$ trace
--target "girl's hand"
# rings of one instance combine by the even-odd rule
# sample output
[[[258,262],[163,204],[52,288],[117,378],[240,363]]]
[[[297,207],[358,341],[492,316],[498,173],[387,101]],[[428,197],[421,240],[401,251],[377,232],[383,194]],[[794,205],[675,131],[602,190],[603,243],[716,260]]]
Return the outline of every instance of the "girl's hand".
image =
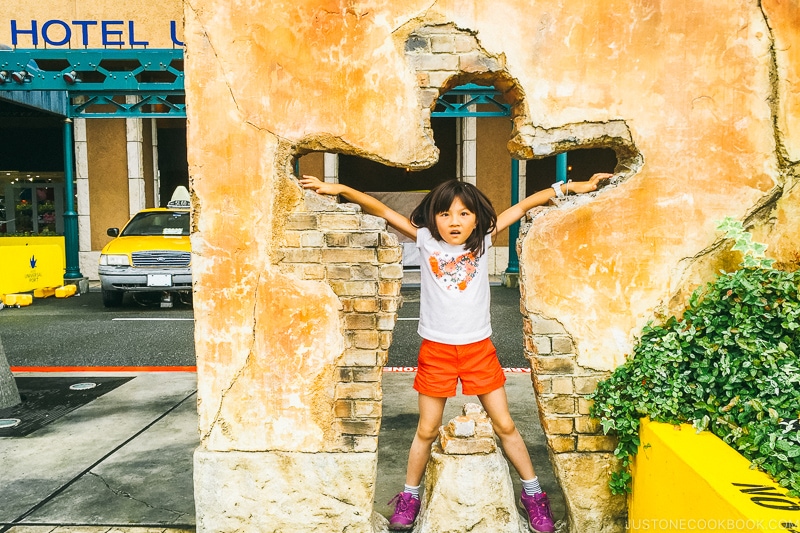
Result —
[[[299,180],[299,181],[303,188],[312,190],[319,194],[332,195],[337,195],[341,193],[341,189],[340,184],[323,182],[314,176],[304,175]]]
[[[593,191],[597,189],[600,182],[610,179],[613,175],[609,173],[595,173],[588,181],[574,182],[568,182],[567,187],[567,192],[579,194]]]

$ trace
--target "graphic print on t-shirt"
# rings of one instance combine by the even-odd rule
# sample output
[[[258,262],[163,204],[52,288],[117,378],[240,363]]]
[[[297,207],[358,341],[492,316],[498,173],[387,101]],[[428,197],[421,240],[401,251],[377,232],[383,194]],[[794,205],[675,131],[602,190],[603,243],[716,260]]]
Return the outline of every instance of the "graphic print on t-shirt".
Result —
[[[465,290],[470,282],[475,277],[477,270],[477,259],[473,252],[468,252],[458,256],[454,257],[444,254],[437,250],[432,252],[429,258],[429,263],[433,273],[439,283],[449,290],[457,289],[461,291]]]

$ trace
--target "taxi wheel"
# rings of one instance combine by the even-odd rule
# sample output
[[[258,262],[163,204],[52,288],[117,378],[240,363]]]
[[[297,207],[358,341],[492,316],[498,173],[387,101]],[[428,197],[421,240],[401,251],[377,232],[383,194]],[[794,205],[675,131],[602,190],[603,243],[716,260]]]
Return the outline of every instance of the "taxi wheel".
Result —
[[[118,307],[122,305],[124,293],[121,291],[108,290],[102,289],[102,300],[105,307]]]

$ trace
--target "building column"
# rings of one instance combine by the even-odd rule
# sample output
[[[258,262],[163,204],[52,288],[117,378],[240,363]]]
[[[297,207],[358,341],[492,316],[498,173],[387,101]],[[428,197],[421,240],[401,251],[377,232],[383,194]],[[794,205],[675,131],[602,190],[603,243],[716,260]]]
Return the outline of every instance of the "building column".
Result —
[[[477,184],[477,117],[465,117],[458,119],[460,122],[459,133],[460,131],[460,142],[458,145],[458,151],[459,157],[457,161],[459,176],[461,180],[473,185]],[[470,106],[471,110],[475,106]]]
[[[152,152],[153,168],[153,205],[156,207],[161,206],[160,189],[160,176],[158,154],[157,120],[152,118],[149,122],[151,126]]]
[[[324,181],[330,183],[339,183],[338,174],[338,161],[339,163],[338,154],[325,152],[324,155]]]
[[[145,180],[144,173],[142,120],[137,118],[132,119],[125,119],[126,125],[127,162],[128,176],[129,202],[129,212],[131,217],[146,207]],[[138,96],[126,96],[126,100],[129,104],[134,103],[138,100]]]
[[[99,257],[99,252],[93,252],[91,245],[91,224],[88,151],[86,125],[86,119],[74,118],[74,150],[76,181],[76,190],[79,236],[79,247],[80,267],[83,274],[90,279],[98,279],[97,268]]]

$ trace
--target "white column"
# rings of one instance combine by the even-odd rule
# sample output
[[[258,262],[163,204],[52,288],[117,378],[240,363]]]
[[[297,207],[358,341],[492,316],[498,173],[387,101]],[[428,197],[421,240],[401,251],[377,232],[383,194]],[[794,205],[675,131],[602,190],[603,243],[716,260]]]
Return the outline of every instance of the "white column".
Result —
[[[460,119],[461,123],[460,127],[461,137],[460,169],[461,179],[466,182],[475,185],[477,184],[477,155],[476,151],[477,139],[477,117],[465,117]]]
[[[150,120],[151,128],[152,149],[153,171],[153,189],[154,206],[157,207],[161,206],[160,191],[160,174],[158,156],[157,122],[156,118]]]
[[[324,159],[324,182],[337,183],[339,182],[338,176],[339,162],[338,154],[330,153],[323,153]]]
[[[93,251],[91,239],[92,231],[91,223],[90,200],[88,154],[86,124],[86,119],[74,118],[73,122],[75,175],[76,183],[76,206],[78,218],[79,258],[79,267],[82,274],[90,279],[98,279],[97,270],[97,265],[99,257],[99,251]]]
[[[517,201],[521,200],[527,196],[526,185],[526,178],[527,160],[519,160],[518,181],[518,186],[519,196]]]
[[[130,217],[146,207],[146,201],[143,156],[143,142],[142,119],[125,119],[126,125],[127,162],[128,176],[129,200],[129,209]],[[135,96],[126,96],[126,102],[130,104],[135,103],[139,98]]]

